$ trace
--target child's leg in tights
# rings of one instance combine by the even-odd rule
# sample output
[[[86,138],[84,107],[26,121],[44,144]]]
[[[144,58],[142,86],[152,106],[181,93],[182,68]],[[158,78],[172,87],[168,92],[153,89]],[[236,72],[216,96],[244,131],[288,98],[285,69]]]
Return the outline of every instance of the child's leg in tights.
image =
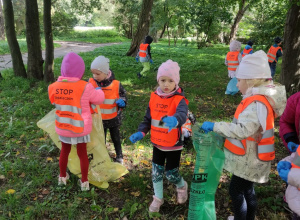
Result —
[[[165,152],[166,154],[166,177],[171,183],[175,184],[177,188],[180,188],[184,186],[184,180],[180,174],[179,173],[179,167],[181,154],[181,150],[177,151],[171,151]]]
[[[111,138],[113,142],[116,154],[116,158],[123,158],[121,143],[120,137],[120,133],[119,126],[114,127],[110,128],[109,127]]]
[[[164,170],[165,156],[165,152],[161,151],[155,147],[153,147],[152,172],[152,179],[154,191],[155,196],[160,199],[164,198],[163,197],[163,178]]]
[[[233,175],[231,179],[230,188],[229,187],[229,192],[231,196],[234,208],[234,219],[243,220],[254,220],[255,218],[256,206],[257,208],[257,202],[254,189],[254,183],[250,181],[248,181],[242,178]]]
[[[68,157],[71,150],[71,144],[69,144],[61,142],[62,143],[62,147],[61,149],[59,161],[60,173],[60,177],[66,177],[66,172],[68,161]]]
[[[77,146],[77,153],[80,160],[81,173],[82,175],[81,182],[83,183],[87,181],[88,181],[88,172],[89,164],[87,152],[86,143],[78,143]]]

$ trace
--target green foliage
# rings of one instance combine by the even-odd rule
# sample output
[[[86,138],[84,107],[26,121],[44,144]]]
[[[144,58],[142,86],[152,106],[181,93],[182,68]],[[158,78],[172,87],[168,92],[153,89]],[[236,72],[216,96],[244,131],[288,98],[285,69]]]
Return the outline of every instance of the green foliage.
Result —
[[[75,15],[74,14],[63,11],[56,11],[52,17],[52,24],[54,36],[60,33],[63,33],[70,32],[77,23],[78,21]]]

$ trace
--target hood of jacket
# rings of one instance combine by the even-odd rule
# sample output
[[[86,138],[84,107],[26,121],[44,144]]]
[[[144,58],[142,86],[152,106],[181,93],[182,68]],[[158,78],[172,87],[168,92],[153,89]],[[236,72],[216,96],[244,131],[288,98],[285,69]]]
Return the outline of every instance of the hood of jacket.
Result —
[[[266,97],[269,102],[275,113],[275,117],[277,117],[281,116],[285,108],[287,99],[286,97],[286,93],[285,86],[284,86],[280,84],[275,84],[271,84],[257,87],[250,88],[244,96],[244,98],[255,95],[262,95]]]
[[[147,44],[151,44],[153,42],[153,38],[150,36],[146,36],[145,39],[144,43]]]

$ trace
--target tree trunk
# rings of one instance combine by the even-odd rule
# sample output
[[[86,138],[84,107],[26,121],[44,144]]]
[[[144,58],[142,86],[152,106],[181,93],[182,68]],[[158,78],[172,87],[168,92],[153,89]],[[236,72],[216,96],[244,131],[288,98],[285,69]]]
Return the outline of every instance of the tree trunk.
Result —
[[[5,40],[5,31],[4,22],[4,18],[2,6],[2,0],[0,0],[0,40]]]
[[[143,0],[141,12],[139,17],[139,21],[136,34],[134,36],[132,40],[130,48],[127,53],[126,55],[129,56],[135,56],[139,48],[139,46],[140,44],[148,33],[149,32],[150,20],[151,12],[153,4],[153,0]]]
[[[167,21],[164,25],[164,26],[159,38],[162,39],[163,36],[167,26],[168,22]]]
[[[293,4],[289,10],[287,16],[285,27],[284,35],[283,48],[284,50],[282,64],[282,71],[280,77],[280,82],[285,86],[287,91],[290,95],[300,90],[300,28],[295,28],[300,26],[300,8],[297,4]]]
[[[14,23],[14,15],[12,1],[10,0],[5,0],[4,2],[3,0],[3,5],[5,28],[6,35],[11,55],[14,73],[15,76],[18,76],[26,78],[27,77],[25,67],[23,61],[22,56],[18,42],[16,36],[15,28]]]
[[[249,7],[250,5],[249,3],[246,7],[245,4],[246,0],[242,0],[242,3],[240,7],[239,6],[239,10],[234,20],[234,22],[231,28],[231,31],[229,37],[229,42],[226,43],[229,43],[236,38],[236,34],[238,29],[238,26],[240,22],[244,15],[244,14]]]
[[[26,37],[28,52],[27,72],[29,78],[33,78],[41,80],[43,79],[43,61],[41,47],[40,33],[39,18],[37,0],[26,0]]]
[[[44,81],[49,82],[53,82],[54,80],[53,66],[54,56],[54,48],[52,31],[51,12],[51,0],[44,0],[44,26],[44,31],[46,48],[45,55],[44,77]]]

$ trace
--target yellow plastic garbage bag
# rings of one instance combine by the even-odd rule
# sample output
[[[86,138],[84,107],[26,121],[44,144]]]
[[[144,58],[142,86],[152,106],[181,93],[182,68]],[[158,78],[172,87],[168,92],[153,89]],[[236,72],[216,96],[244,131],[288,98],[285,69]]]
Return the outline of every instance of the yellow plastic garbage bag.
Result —
[[[112,162],[105,145],[104,132],[102,122],[101,114],[92,114],[93,122],[93,126],[92,131],[90,135],[91,141],[87,145],[87,150],[89,161],[89,166],[88,179],[90,183],[100,188],[108,188],[109,185],[108,182],[113,181],[128,173],[128,170],[121,164]],[[55,131],[55,108],[47,114],[47,115],[37,122],[37,126],[45,131],[49,133],[50,137],[59,149],[61,149],[61,143],[59,139],[58,135]],[[79,160],[76,149],[76,145],[72,145],[72,146],[68,161],[68,167],[71,172],[81,178],[80,160]],[[98,112],[101,112],[99,108],[98,107]]]

